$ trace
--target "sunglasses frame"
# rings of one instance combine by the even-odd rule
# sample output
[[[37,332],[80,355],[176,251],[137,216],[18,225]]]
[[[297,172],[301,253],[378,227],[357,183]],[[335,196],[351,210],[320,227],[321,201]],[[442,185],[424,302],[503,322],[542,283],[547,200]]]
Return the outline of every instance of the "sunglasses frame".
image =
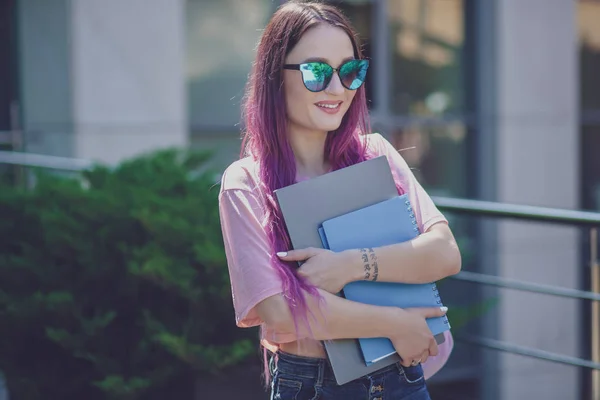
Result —
[[[339,71],[344,65],[348,63],[357,61],[366,62],[366,68],[368,69],[370,65],[370,59],[352,59],[346,61],[342,63],[339,67],[335,68],[330,65],[326,62],[322,61],[308,61],[303,63],[297,64],[284,64],[282,69],[295,70],[301,71],[301,67],[308,64],[315,63],[319,63],[324,64],[328,66],[332,69],[332,73],[330,78],[328,82],[324,83],[323,89],[317,90],[311,90],[307,85],[301,72],[302,81],[306,89],[312,92],[319,92],[323,91],[328,87],[331,82],[334,73],[337,73],[341,83],[344,88],[348,90],[357,90],[365,83],[366,77],[366,72],[365,74],[365,78],[359,86],[355,89],[350,88],[345,85],[341,76],[339,76]]]

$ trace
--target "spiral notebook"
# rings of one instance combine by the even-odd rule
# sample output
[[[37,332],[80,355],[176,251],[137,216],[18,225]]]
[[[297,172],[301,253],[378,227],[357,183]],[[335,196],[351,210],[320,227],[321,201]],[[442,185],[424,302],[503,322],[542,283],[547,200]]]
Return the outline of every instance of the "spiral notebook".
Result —
[[[412,207],[408,196],[404,194],[325,221],[319,229],[323,246],[337,252],[349,249],[378,247],[411,240],[420,234]],[[443,305],[435,283],[415,284],[363,281],[355,281],[343,287],[343,294],[347,299],[363,303],[404,308],[415,307],[438,307]],[[388,338],[360,338],[359,342],[366,364],[370,365],[396,353],[391,342]],[[451,329],[447,316],[427,319],[427,324],[439,342],[444,332]],[[364,261],[372,264],[374,259],[366,252]]]

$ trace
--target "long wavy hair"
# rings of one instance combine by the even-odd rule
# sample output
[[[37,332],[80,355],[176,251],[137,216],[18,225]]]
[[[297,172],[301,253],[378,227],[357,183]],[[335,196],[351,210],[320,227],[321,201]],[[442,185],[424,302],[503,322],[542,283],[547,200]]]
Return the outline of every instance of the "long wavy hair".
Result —
[[[287,120],[282,68],[286,57],[307,30],[319,24],[327,24],[345,30],[352,43],[355,58],[359,59],[363,57],[358,38],[349,21],[340,10],[330,5],[316,2],[289,1],[278,8],[265,28],[256,50],[256,58],[249,77],[242,107],[242,115],[245,127],[242,145],[241,157],[252,156],[258,161],[259,185],[265,201],[264,223],[271,246],[271,263],[281,280],[285,297],[291,311],[297,331],[299,319],[304,321],[308,327],[308,314],[305,293],[321,298],[316,288],[297,275],[295,264],[283,262],[276,256],[277,252],[290,250],[292,245],[273,192],[296,182],[296,168],[295,157],[287,137]],[[325,142],[324,155],[333,171],[364,161],[370,157],[366,140],[360,136],[371,132],[364,83],[358,90],[338,129],[329,132]],[[402,189],[397,185],[400,194]]]

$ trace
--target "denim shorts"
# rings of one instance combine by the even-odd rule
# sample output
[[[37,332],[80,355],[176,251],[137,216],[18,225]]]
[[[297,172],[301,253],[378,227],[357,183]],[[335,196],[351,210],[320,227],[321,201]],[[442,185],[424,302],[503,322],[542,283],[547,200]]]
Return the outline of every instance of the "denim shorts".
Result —
[[[270,400],[385,400],[389,399],[398,400],[431,400],[426,385],[421,364],[414,367],[404,367],[399,363],[391,365],[364,377],[354,380],[343,385],[338,385],[335,380],[332,369],[326,359],[299,356],[279,351],[271,359],[272,388]]]

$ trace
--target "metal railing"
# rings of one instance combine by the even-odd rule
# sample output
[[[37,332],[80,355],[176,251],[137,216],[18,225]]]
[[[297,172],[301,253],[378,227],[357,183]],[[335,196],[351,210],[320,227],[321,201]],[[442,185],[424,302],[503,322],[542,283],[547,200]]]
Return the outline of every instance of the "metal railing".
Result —
[[[10,151],[0,151],[0,164],[7,164],[26,167],[43,168],[64,171],[81,171],[92,167],[95,164],[89,160],[46,155],[20,152]]]
[[[541,222],[589,228],[590,252],[589,263],[590,269],[591,291],[586,291],[527,282],[485,274],[463,271],[456,275],[452,279],[540,294],[592,301],[591,314],[591,360],[568,356],[482,337],[463,335],[460,340],[480,346],[529,357],[575,366],[583,367],[592,369],[592,398],[600,400],[600,264],[598,258],[598,227],[600,227],[600,213],[501,203],[485,201],[438,197],[432,196],[433,201],[440,209],[458,214]]]
[[[434,203],[442,210],[460,214],[519,220],[544,222],[589,228],[590,246],[591,291],[586,291],[533,283],[486,274],[464,271],[452,277],[452,279],[480,284],[506,288],[540,294],[592,301],[591,327],[592,327],[591,360],[568,356],[482,337],[461,335],[460,340],[480,346],[505,352],[564,364],[592,369],[592,398],[600,399],[600,266],[598,258],[598,227],[600,227],[600,213],[501,203],[486,201],[462,199],[432,196]],[[4,151],[0,151],[0,163],[29,167],[44,168],[67,171],[81,171],[92,167],[93,163],[88,160]]]

